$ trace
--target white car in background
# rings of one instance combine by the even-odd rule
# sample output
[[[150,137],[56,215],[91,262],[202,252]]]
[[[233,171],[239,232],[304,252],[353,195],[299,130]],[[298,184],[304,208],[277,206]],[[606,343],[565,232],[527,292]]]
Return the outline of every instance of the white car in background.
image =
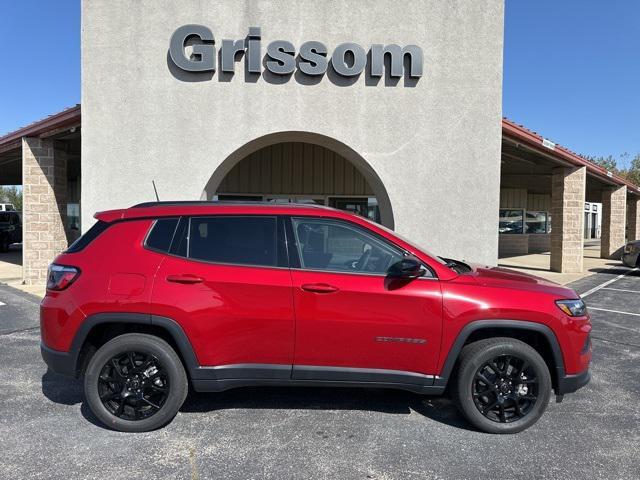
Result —
[[[11,203],[0,203],[0,211],[14,211],[16,210],[14,205]]]

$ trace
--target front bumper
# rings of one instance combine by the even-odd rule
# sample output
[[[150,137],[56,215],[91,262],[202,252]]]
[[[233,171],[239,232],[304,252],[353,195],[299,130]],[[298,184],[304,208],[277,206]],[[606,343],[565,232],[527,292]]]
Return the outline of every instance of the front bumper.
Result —
[[[76,357],[69,352],[64,352],[52,349],[48,347],[41,341],[40,347],[41,355],[45,363],[46,363],[50,370],[58,374],[74,377],[77,377],[76,368]]]
[[[555,390],[556,395],[562,395],[574,392],[588,384],[591,378],[591,374],[589,370],[587,370],[579,374],[573,375],[566,375],[559,378],[557,387]]]

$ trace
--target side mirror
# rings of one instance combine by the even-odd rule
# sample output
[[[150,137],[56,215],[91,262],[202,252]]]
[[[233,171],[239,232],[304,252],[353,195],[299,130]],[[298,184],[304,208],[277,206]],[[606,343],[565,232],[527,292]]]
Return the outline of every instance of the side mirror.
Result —
[[[426,274],[419,259],[414,256],[410,255],[403,258],[390,266],[387,273],[390,277],[411,279],[418,278]]]

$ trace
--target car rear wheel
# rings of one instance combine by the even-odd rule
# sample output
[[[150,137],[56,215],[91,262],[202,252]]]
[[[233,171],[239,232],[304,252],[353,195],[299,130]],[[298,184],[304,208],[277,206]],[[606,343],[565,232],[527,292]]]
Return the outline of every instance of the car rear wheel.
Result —
[[[466,346],[461,353],[457,377],[454,384],[454,399],[463,414],[471,424],[483,431],[490,433],[517,433],[533,425],[541,416],[545,410],[551,394],[552,385],[549,370],[544,360],[537,351],[525,343],[515,339],[505,337],[488,339],[475,342]]]
[[[126,432],[137,432],[150,431],[164,426],[174,418],[186,397],[188,389],[188,380],[181,361],[170,345],[158,337],[142,334],[126,334],[117,337],[103,345],[92,357],[85,372],[84,383],[85,398],[91,410],[101,422],[113,429]]]
[[[0,252],[4,253],[8,252],[10,247],[10,243],[8,237],[4,236],[5,237],[0,238]]]

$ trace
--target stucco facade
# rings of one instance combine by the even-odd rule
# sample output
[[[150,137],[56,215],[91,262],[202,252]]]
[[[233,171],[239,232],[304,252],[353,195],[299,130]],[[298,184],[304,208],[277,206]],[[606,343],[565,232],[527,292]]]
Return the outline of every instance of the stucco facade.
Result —
[[[252,1],[84,0],[83,4],[82,53],[82,229],[91,227],[93,212],[155,199],[151,180],[156,182],[161,200],[210,198],[229,171],[246,156],[272,143],[303,141],[331,149],[354,164],[367,179],[384,209],[383,222],[442,255],[496,264],[499,238],[494,219],[499,207],[503,25],[503,0],[342,1]],[[340,43],[355,42],[367,51],[375,44],[417,45],[422,49],[424,70],[420,78],[373,77],[368,66],[360,76],[344,78],[330,68],[324,76],[310,77],[298,71],[289,76],[277,76],[264,69],[260,75],[248,74],[243,57],[236,58],[234,75],[220,71],[191,74],[176,67],[169,54],[170,38],[176,29],[187,24],[205,25],[214,33],[216,52],[224,39],[243,39],[252,27],[261,27],[262,57],[271,41],[287,40],[297,48],[311,40],[323,42],[331,53]]]

